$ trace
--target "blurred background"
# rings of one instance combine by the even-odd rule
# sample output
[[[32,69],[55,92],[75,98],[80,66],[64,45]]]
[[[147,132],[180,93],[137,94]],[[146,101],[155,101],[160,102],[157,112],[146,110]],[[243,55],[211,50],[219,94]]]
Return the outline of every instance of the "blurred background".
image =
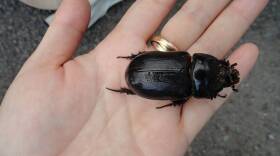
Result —
[[[271,0],[270,3],[241,40],[239,44],[249,41],[256,43],[259,47],[261,52],[260,57],[255,68],[245,82],[241,85],[240,92],[233,95],[204,128],[192,144],[186,155],[191,156],[280,156],[280,0]],[[22,65],[34,50],[42,38],[48,26],[43,20],[54,12],[35,9],[21,3],[17,0],[0,0],[0,102],[4,95],[10,84]],[[82,54],[95,47],[115,26],[134,0],[126,0],[112,7],[108,13],[88,30],[80,47],[78,54]],[[177,11],[186,0],[179,0],[169,17]]]

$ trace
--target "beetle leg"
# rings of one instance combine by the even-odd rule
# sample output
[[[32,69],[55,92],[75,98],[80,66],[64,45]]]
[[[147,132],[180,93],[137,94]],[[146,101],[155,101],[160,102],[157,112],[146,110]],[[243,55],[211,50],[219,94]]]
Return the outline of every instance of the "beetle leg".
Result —
[[[157,109],[161,109],[167,107],[175,105],[172,103],[158,107],[155,108]]]
[[[158,107],[155,108],[158,109],[159,109],[171,106],[179,106],[184,104],[187,100],[184,99],[184,100],[173,101],[172,103]]]
[[[235,84],[234,86],[233,84],[232,89],[234,92],[238,92],[238,89],[235,88]]]
[[[140,52],[136,54],[131,54],[131,56],[119,56],[116,58],[130,59],[131,60],[140,55],[146,52]]]
[[[136,57],[133,53],[131,56],[119,56],[116,58],[121,59],[119,58],[125,59],[129,59],[130,60]]]
[[[126,88],[116,89],[105,88],[111,91],[120,93],[124,93],[128,95],[134,95],[136,94],[132,91]]]

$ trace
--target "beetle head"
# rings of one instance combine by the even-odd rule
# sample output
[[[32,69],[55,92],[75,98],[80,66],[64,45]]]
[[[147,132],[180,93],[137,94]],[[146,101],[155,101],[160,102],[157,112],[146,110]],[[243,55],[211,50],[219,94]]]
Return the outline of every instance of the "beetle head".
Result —
[[[238,70],[234,67],[237,66],[237,63],[235,63],[231,65],[229,62],[229,61],[222,60],[221,62],[220,60],[220,69],[218,75],[218,81],[219,81],[224,84],[224,87],[233,87],[231,88],[235,91],[237,91],[237,89],[235,89],[235,85],[240,82],[240,75]]]

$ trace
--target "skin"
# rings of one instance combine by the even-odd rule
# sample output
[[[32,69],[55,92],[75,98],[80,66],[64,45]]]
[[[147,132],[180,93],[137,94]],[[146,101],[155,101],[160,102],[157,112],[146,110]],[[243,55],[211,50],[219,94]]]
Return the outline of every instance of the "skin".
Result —
[[[56,17],[39,46],[23,66],[8,90],[0,108],[0,155],[11,156],[17,155],[26,156],[70,156],[137,155],[156,156],[183,155],[187,148],[198,133],[219,107],[224,103],[226,99],[218,98],[214,100],[200,99],[190,99],[184,106],[180,117],[180,107],[174,107],[158,110],[154,107],[164,105],[168,101],[154,101],[139,97],[113,93],[104,89],[109,86],[113,88],[126,87],[124,73],[129,61],[116,59],[117,56],[124,56],[141,51],[154,49],[146,47],[146,41],[156,30],[175,2],[175,0],[140,0],[136,1],[113,31],[95,49],[84,55],[73,58],[72,57],[82,38],[87,26],[90,11],[88,2],[84,0],[64,0],[56,15]],[[234,0],[209,1],[199,0],[188,0],[181,10],[166,24],[161,33],[164,37],[173,43],[181,50],[186,50],[193,54],[195,52],[207,52],[219,58],[223,58],[240,38],[265,6],[269,0]],[[229,55],[230,63],[238,63],[237,69],[240,71],[242,80],[247,75],[254,65],[258,55],[258,48],[253,43],[245,43]],[[230,89],[225,89],[222,93],[231,94]]]

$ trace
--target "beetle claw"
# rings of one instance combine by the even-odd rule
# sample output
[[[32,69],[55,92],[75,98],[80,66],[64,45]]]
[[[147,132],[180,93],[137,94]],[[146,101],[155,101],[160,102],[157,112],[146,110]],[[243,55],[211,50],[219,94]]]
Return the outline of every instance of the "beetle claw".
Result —
[[[161,109],[167,107],[175,105],[172,103],[158,107],[155,108],[157,109]]]
[[[115,92],[122,93],[126,93],[128,95],[134,95],[136,94],[132,91],[126,88],[116,89],[105,88],[108,90]]]
[[[119,58],[127,59],[131,60],[140,55],[146,52],[140,52],[136,54],[131,54],[131,56],[119,56],[116,58],[121,59]]]
[[[187,100],[184,99],[184,100],[173,101],[172,103],[158,107],[155,108],[158,109],[159,109],[171,106],[179,106],[184,104]]]

